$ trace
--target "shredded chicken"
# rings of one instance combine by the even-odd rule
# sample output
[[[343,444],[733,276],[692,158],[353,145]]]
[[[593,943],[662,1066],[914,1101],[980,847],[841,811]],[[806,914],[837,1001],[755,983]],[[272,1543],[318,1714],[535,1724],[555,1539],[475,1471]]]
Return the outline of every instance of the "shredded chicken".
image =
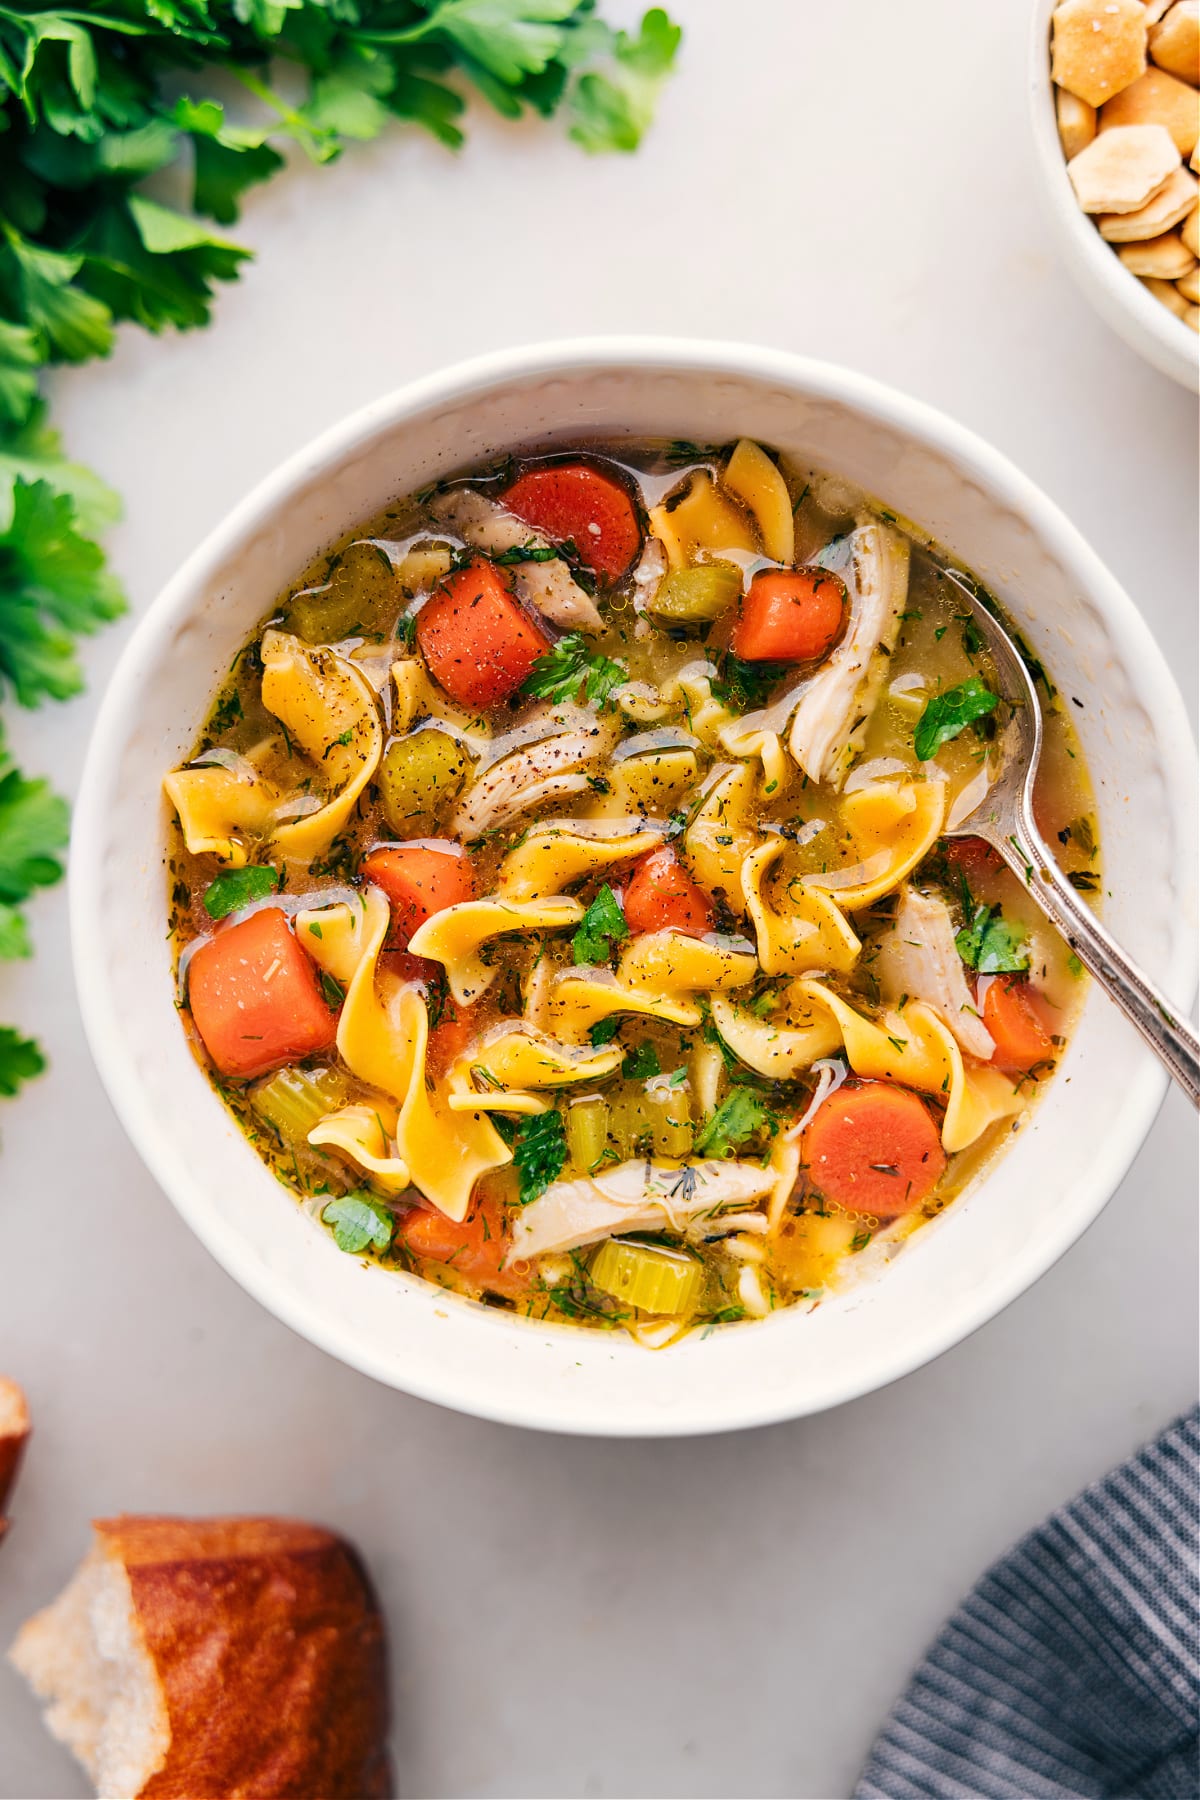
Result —
[[[519,547],[548,548],[548,540],[534,532],[522,520],[471,488],[454,488],[432,498],[429,511],[470,545],[496,555]],[[594,602],[571,575],[568,565],[559,555],[551,559],[513,564],[514,584],[520,597],[562,629],[594,634],[603,631],[605,625]]]
[[[991,1059],[995,1043],[979,1017],[955,941],[954,928],[946,902],[935,896],[923,895],[907,885],[902,889],[893,927],[882,941],[875,967],[884,999],[894,1003],[905,996],[928,1004],[941,1015],[963,1050],[984,1061]]]
[[[718,1215],[735,1208],[730,1227],[742,1228],[746,1220],[745,1209],[769,1192],[775,1179],[772,1171],[748,1162],[708,1159],[679,1167],[642,1160],[626,1162],[594,1176],[556,1182],[522,1211],[515,1223],[508,1263],[587,1245],[615,1234],[667,1228],[712,1235]]]
[[[452,836],[471,841],[544,801],[586,791],[590,777],[583,771],[587,765],[606,762],[612,746],[612,730],[594,720],[584,729],[559,731],[488,765],[464,793],[447,827]]]
[[[824,665],[805,687],[792,720],[789,742],[791,753],[810,781],[839,784],[848,771],[880,686],[885,679],[906,599],[908,576],[908,540],[872,521],[856,527],[849,539],[851,615],[845,635]]]
[[[667,572],[668,562],[666,551],[660,539],[651,535],[647,540],[641,557],[633,572],[633,607],[640,616],[651,605]]]

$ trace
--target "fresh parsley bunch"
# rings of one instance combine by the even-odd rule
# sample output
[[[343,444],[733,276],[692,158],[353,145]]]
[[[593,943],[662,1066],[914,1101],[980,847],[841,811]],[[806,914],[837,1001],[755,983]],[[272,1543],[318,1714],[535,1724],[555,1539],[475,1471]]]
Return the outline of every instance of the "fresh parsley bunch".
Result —
[[[249,254],[226,235],[249,189],[279,171],[289,148],[323,164],[398,119],[420,125],[451,148],[462,143],[463,85],[483,95],[506,118],[563,113],[571,136],[588,151],[636,149],[682,35],[663,9],[651,8],[635,34],[612,29],[596,13],[594,0],[106,0],[97,5],[38,6],[14,2],[0,7],[0,696],[30,707],[80,691],[76,641],[120,614],[124,601],[95,538],[117,513],[116,499],[91,472],[66,460],[45,418],[39,387],[44,367],[108,355],[117,323],[129,320],[155,331],[206,324],[216,284],[234,279]],[[27,955],[31,946],[20,908],[36,887],[59,879],[67,811],[42,782],[28,780],[11,765],[0,737],[0,958]],[[43,1065],[35,1044],[0,1026],[0,1094],[11,1094]],[[187,207],[163,203],[162,177],[178,165],[190,180]]]

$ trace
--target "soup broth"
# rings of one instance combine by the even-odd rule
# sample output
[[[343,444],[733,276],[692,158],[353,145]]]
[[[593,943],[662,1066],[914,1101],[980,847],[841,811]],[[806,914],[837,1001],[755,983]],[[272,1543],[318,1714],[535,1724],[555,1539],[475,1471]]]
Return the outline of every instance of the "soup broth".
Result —
[[[346,1250],[534,1318],[629,1330],[646,1343],[820,1299],[937,1214],[1011,1137],[1057,1064],[1082,998],[1082,969],[999,858],[979,840],[946,836],[995,775],[1005,711],[978,627],[920,531],[845,484],[752,443],[706,447],[662,439],[528,451],[398,501],[306,570],[239,654],[188,763],[171,774],[170,896],[184,1022],[199,1058],[258,1152]],[[1099,852],[1088,775],[1053,675],[1033,664],[1046,726],[1037,820],[1075,886],[1099,890]]]

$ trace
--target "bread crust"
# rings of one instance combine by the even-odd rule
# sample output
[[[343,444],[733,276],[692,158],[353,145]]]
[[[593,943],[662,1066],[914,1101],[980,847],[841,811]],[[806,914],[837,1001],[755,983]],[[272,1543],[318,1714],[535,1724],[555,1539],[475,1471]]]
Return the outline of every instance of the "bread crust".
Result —
[[[5,1377],[0,1377],[0,1539],[4,1536],[9,1525],[5,1514],[7,1501],[14,1485],[31,1428],[29,1411],[23,1391],[16,1383]]]
[[[99,1541],[127,1570],[139,1626],[160,1682],[171,1728],[165,1764],[142,1786],[138,1800],[387,1800],[393,1789],[387,1748],[388,1692],[384,1623],[366,1572],[349,1544],[320,1527],[279,1518],[121,1517],[93,1522]]]

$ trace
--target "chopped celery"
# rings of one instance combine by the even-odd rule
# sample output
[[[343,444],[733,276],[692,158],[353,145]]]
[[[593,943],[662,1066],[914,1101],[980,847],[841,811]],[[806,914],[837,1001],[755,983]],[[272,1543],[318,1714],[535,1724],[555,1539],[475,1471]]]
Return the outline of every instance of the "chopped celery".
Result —
[[[672,571],[666,576],[649,605],[651,612],[665,620],[683,623],[710,621],[721,615],[741,596],[742,576],[739,569],[729,564],[717,563]]]
[[[648,1088],[641,1105],[650,1130],[653,1149],[657,1154],[669,1157],[684,1157],[691,1150],[694,1135],[689,1098],[686,1088],[654,1085]]]
[[[642,1094],[619,1090],[610,1101],[609,1134],[622,1161],[649,1148],[649,1126],[641,1103]]]
[[[362,596],[352,584],[332,583],[325,588],[298,593],[288,603],[285,614],[285,622],[289,630],[310,644],[335,643],[348,636],[359,622],[363,606]]]
[[[257,1085],[250,1093],[252,1109],[289,1144],[304,1144],[310,1131],[322,1117],[344,1105],[349,1097],[349,1082],[338,1070],[326,1067],[311,1070],[288,1066]]]
[[[384,753],[376,780],[381,806],[389,828],[399,837],[420,836],[437,821],[442,811],[458,796],[467,772],[467,756],[453,737],[442,731],[430,727],[390,741]]]
[[[703,1273],[700,1261],[682,1251],[612,1237],[602,1244],[590,1267],[589,1278],[593,1286],[638,1310],[658,1314],[680,1315],[693,1310],[700,1293]]]
[[[606,1100],[598,1096],[589,1096],[572,1102],[566,1111],[566,1138],[572,1164],[580,1174],[589,1174],[597,1168],[607,1147],[609,1108]]]

